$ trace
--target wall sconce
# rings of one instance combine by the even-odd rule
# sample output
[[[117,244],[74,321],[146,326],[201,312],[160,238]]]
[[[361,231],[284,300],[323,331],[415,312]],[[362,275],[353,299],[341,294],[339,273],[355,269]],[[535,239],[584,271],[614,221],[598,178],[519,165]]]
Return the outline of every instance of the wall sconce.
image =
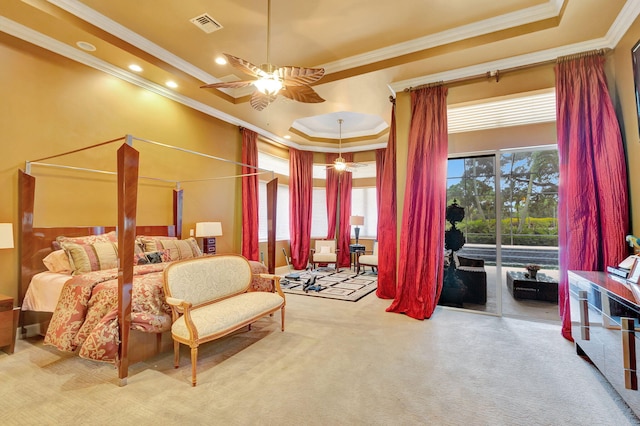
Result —
[[[356,245],[358,244],[359,236],[360,226],[364,224],[364,216],[360,216],[356,215],[350,217],[350,223],[351,225],[355,225],[355,230]]]
[[[196,237],[203,237],[203,254],[216,254],[216,239],[215,237],[223,235],[222,231],[221,222],[200,222],[196,224]]]
[[[13,223],[0,223],[0,249],[10,248],[14,248],[13,231]]]

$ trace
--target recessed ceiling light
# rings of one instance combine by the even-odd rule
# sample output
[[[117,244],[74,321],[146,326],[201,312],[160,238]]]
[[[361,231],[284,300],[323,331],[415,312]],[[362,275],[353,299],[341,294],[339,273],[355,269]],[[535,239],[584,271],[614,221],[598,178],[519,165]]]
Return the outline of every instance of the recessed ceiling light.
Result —
[[[96,47],[90,43],[84,41],[80,41],[75,44],[78,46],[78,47],[86,51],[96,51]]]
[[[285,135],[284,138],[287,139],[291,139],[291,136],[289,135]]]
[[[216,63],[220,65],[226,65],[227,63],[227,62],[226,58],[222,57],[217,57],[215,60]]]
[[[168,81],[164,84],[167,84],[165,85],[171,88],[177,88],[178,86],[178,84],[173,81]]]
[[[139,65],[135,64],[130,64],[128,68],[133,71],[136,72],[141,72],[143,69]]]

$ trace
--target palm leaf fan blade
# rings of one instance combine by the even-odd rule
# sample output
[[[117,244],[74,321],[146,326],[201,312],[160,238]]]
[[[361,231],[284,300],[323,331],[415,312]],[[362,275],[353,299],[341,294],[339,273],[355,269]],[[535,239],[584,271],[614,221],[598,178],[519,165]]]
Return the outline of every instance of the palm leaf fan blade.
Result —
[[[304,85],[302,86],[285,86],[279,93],[288,98],[298,102],[307,103],[318,103],[326,101],[318,95],[311,87]]]
[[[250,104],[255,110],[261,111],[265,108],[276,99],[276,95],[272,94],[264,94],[259,91],[255,91],[252,95],[250,100]]]
[[[266,76],[266,73],[259,67],[247,61],[229,54],[224,53],[230,65],[239,70],[251,76],[261,78]]]
[[[201,88],[231,88],[233,89],[245,87],[249,86],[253,84],[253,81],[234,81],[232,82],[224,82],[209,84],[201,86]]]
[[[292,86],[296,86],[309,85],[314,83],[321,79],[325,75],[325,70],[322,68],[308,68],[292,66],[285,66],[277,69],[275,73],[282,79],[285,85]]]

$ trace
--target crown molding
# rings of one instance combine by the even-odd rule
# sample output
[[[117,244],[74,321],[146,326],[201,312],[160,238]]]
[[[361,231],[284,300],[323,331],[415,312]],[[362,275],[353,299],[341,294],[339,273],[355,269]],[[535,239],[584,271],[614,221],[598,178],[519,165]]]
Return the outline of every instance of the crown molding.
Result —
[[[558,16],[566,0],[549,0],[548,3],[540,5],[466,25],[449,30],[401,43],[325,64],[319,66],[325,69],[328,74],[358,67],[431,48],[452,43],[466,39],[480,36],[490,33]]]
[[[609,42],[608,48],[615,48],[629,28],[640,14],[640,0],[627,0],[614,22],[608,31],[605,37]]]
[[[565,0],[549,0],[547,3],[474,23],[420,38],[318,66],[325,69],[328,74],[362,66],[400,56],[501,30],[534,22],[558,16]],[[198,68],[123,26],[76,0],[47,0],[48,2],[145,51],[163,61],[208,84],[220,82],[220,80]],[[244,96],[248,93],[246,89],[237,89],[224,92],[236,98]]]
[[[583,52],[593,50],[609,48],[609,41],[605,38],[588,41],[546,50],[484,63],[462,68],[455,69],[395,82],[389,85],[390,90],[395,94],[399,91],[408,90],[413,87],[417,87],[423,85],[443,81],[444,82],[483,75],[487,73],[493,73],[499,70],[506,70],[513,68],[547,62],[556,60],[559,57]]]
[[[527,54],[479,64],[472,66],[414,78],[400,81],[389,84],[390,89],[394,95],[398,92],[409,88],[440,81],[446,81],[476,76],[491,72],[556,60],[558,57],[580,53],[591,50],[604,49],[614,49],[632,24],[640,14],[640,0],[627,0],[625,4],[609,29],[605,37]]]
[[[76,0],[46,0],[50,3],[101,29],[150,54],[168,64],[208,84],[216,83],[222,81],[208,73],[134,32]]]

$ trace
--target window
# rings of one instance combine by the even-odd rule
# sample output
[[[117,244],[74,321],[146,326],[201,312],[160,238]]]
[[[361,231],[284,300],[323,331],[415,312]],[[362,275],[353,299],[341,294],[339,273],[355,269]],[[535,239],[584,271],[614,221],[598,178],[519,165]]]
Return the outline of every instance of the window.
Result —
[[[377,238],[377,206],[376,187],[368,187],[366,188],[352,188],[352,198],[351,215],[357,215],[364,216],[364,225],[360,226],[360,237],[369,238]],[[355,227],[351,226],[351,234],[354,239],[355,237]]]
[[[276,240],[290,240],[289,219],[289,189],[287,185],[278,185],[277,191],[276,222]],[[263,169],[272,170],[276,173],[285,176],[289,176],[289,161],[286,159],[267,154],[263,152],[258,152],[258,166]],[[266,186],[267,182],[259,181],[259,241],[267,241],[268,237],[267,232],[267,197]]]
[[[320,188],[313,188],[312,216],[311,231],[311,238],[326,238],[328,233],[328,221],[326,203],[326,188],[322,187]]]
[[[375,186],[367,188],[353,188],[351,214],[365,216],[364,225],[360,227],[360,237],[377,238],[377,203]],[[326,187],[313,188],[311,234],[311,238],[326,238],[328,233],[328,222],[326,206]],[[285,185],[278,185],[277,194],[276,240],[290,240],[289,221],[289,188]],[[258,156],[258,163],[260,168],[272,170],[281,175],[289,176],[289,164],[288,159],[279,158],[259,151]],[[260,180],[259,187],[259,241],[267,241],[267,237],[266,182]],[[326,165],[313,165],[313,179],[326,179]],[[375,177],[375,164],[369,164],[368,166],[358,170],[358,177]],[[351,236],[355,237],[355,227],[351,227]]]
[[[558,233],[557,222],[558,184],[558,150],[545,148],[534,150],[517,150],[499,153],[499,170],[495,170],[495,159],[494,155],[448,159],[447,204],[451,204],[454,199],[465,208],[465,218],[459,226],[465,233],[467,243],[478,244],[496,244],[496,212],[501,221],[501,231],[500,240],[502,245],[527,246],[557,246]],[[500,179],[501,207],[496,208],[496,174]]]
[[[557,215],[559,171],[558,154],[557,149],[551,150],[521,151],[503,153],[500,158],[502,198],[503,203],[502,214],[503,227],[502,232],[502,243],[508,245],[549,246],[558,246],[558,232]]]
[[[278,185],[277,192],[276,236],[276,240],[290,240],[289,221],[289,188],[285,185]],[[267,232],[267,189],[266,191],[267,182],[259,181],[259,241],[267,241],[268,237]]]

